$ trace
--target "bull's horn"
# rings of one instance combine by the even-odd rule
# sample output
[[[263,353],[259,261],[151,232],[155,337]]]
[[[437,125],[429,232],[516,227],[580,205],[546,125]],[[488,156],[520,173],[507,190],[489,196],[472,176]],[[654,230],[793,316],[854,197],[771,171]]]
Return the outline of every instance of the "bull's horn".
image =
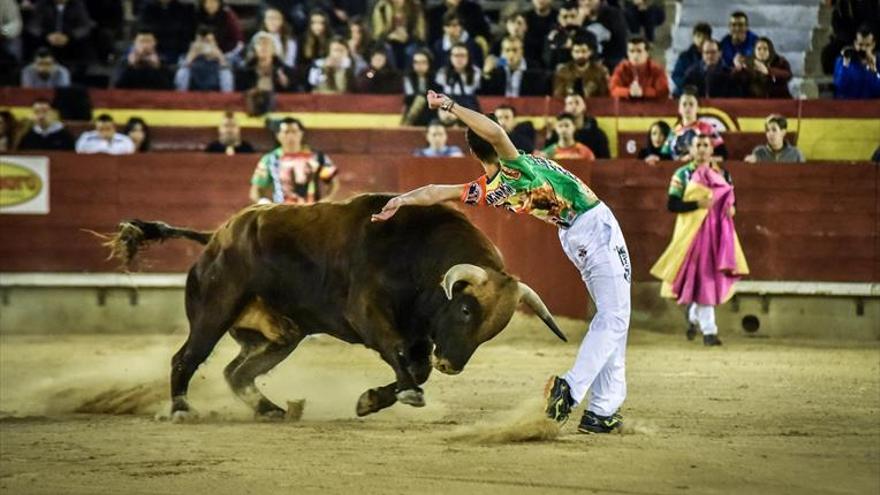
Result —
[[[469,264],[458,264],[449,268],[445,274],[441,283],[447,299],[451,300],[453,297],[452,291],[456,282],[461,281],[465,281],[473,285],[480,285],[484,283],[488,280],[488,275],[485,269],[475,265]]]
[[[552,315],[537,293],[530,287],[523,282],[519,282],[519,299],[524,302],[539,316],[555,335],[563,341],[567,342],[567,338],[558,327]]]

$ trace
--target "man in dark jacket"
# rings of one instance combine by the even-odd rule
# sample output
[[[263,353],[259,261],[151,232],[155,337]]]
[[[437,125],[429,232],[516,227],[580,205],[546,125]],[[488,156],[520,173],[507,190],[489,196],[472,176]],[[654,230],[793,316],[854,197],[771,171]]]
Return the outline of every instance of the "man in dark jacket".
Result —
[[[55,59],[69,68],[75,75],[84,73],[86,67],[94,58],[94,53],[90,42],[90,36],[95,24],[89,15],[85,5],[82,0],[40,0],[35,6],[26,28],[27,32],[38,45],[49,47]]]
[[[590,148],[597,159],[606,159],[611,157],[607,136],[602,130],[594,117],[587,115],[587,108],[584,98],[578,94],[573,94],[565,97],[564,104],[564,112],[573,115],[576,129],[574,135],[574,140]],[[553,129],[545,141],[544,147],[547,147],[558,142],[558,136]]]
[[[725,65],[721,59],[720,43],[716,40],[706,40],[702,46],[702,59],[698,64],[691,67],[685,75],[684,86],[693,86],[696,90],[696,96],[714,98],[735,98],[744,96],[744,88],[742,82],[736,78],[729,67]],[[682,95],[684,87],[676,88],[675,97]]]
[[[491,38],[491,30],[481,6],[473,0],[445,0],[439,4],[427,10],[426,16],[428,32],[427,37],[430,45],[444,36],[443,28],[444,16],[449,12],[455,12],[462,21],[462,26],[477,43],[487,43]]]
[[[138,31],[127,55],[119,60],[111,85],[116,88],[129,89],[149,89],[162,90],[171,88],[171,76],[170,72],[160,58],[156,46],[156,38],[151,30],[143,28]]]
[[[579,19],[577,2],[569,0],[562,4],[559,10],[558,17],[558,24],[555,29],[550,32],[545,40],[543,55],[544,66],[553,71],[559,65],[570,61],[572,41],[579,33],[583,32],[581,25],[583,19]]]
[[[608,4],[605,0],[585,0],[579,4],[585,8],[587,13],[583,23],[583,27],[594,34],[598,42],[598,48],[599,56],[609,70],[613,70],[621,60],[626,59],[628,30],[626,19],[622,11],[618,8]]]
[[[545,40],[555,26],[557,21],[558,11],[552,7],[552,0],[532,0],[533,8],[525,13],[525,17],[527,28],[524,41],[525,58],[529,60],[542,61],[543,48]],[[553,66],[546,69],[552,70]]]
[[[23,137],[18,145],[18,150],[73,150],[75,143],[73,137],[60,121],[57,121],[48,99],[36,99],[32,105],[33,119],[33,126]]]
[[[370,52],[369,66],[362,71],[357,77],[355,83],[355,91],[360,93],[377,94],[399,94],[403,92],[403,79],[401,73],[388,63],[387,52],[384,46],[376,46]]]
[[[139,25],[149,28],[154,33],[158,43],[159,54],[163,62],[167,64],[175,64],[181,55],[186,53],[195,34],[195,23],[192,5],[182,3],[178,0],[149,0],[143,5],[139,19]]]
[[[485,69],[491,69],[483,73],[484,79],[481,84],[480,93],[488,95],[501,95],[509,97],[530,96],[538,96],[547,94],[549,90],[548,83],[548,72],[530,67],[524,57],[524,48],[522,40],[512,37],[502,39],[502,50],[500,59],[489,55]]]
[[[686,73],[691,67],[699,63],[702,58],[702,52],[701,48],[704,41],[712,39],[712,27],[707,23],[698,23],[693,27],[692,36],[692,45],[685,51],[680,54],[677,60],[671,76],[676,88],[680,91],[684,86],[684,81]]]

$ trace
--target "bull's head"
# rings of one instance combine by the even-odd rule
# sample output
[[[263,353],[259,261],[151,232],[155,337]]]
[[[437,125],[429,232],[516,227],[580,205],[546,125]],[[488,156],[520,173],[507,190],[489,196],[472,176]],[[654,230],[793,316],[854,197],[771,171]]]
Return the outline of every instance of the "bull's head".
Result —
[[[431,362],[438,371],[449,374],[455,374],[461,371],[478,346],[494,337],[506,327],[519,303],[524,302],[540,317],[555,335],[564,341],[566,340],[549,311],[535,291],[527,285],[504,273],[470,264],[459,264],[451,267],[444,276],[441,285],[447,300],[432,322],[435,347]]]

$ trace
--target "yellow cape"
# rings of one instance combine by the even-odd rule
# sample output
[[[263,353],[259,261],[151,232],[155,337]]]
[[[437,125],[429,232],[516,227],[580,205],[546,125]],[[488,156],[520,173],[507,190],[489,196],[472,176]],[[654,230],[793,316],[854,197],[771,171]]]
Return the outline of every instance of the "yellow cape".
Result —
[[[661,280],[661,297],[676,299],[677,295],[672,292],[672,285],[679,272],[690,247],[708,213],[708,209],[700,208],[690,212],[681,213],[677,215],[672,238],[668,246],[650,270],[651,275]],[[703,185],[692,181],[687,184],[683,197],[683,201],[695,201],[713,196],[711,190]],[[744,275],[750,272],[738,237],[734,231],[736,267],[737,274]],[[727,301],[735,291],[731,290],[723,300]]]

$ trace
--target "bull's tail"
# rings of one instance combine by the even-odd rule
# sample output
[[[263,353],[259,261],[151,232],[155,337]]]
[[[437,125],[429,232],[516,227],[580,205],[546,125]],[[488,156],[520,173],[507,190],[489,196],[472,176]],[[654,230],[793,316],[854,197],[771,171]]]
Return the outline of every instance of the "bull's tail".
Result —
[[[186,238],[204,245],[208,243],[213,235],[211,231],[199,231],[171,226],[163,222],[157,221],[149,222],[136,219],[119,222],[116,234],[104,235],[92,232],[106,241],[102,244],[111,250],[108,259],[116,258],[123,262],[126,268],[130,267],[140,251],[153,242],[162,242],[168,239],[181,238]]]

